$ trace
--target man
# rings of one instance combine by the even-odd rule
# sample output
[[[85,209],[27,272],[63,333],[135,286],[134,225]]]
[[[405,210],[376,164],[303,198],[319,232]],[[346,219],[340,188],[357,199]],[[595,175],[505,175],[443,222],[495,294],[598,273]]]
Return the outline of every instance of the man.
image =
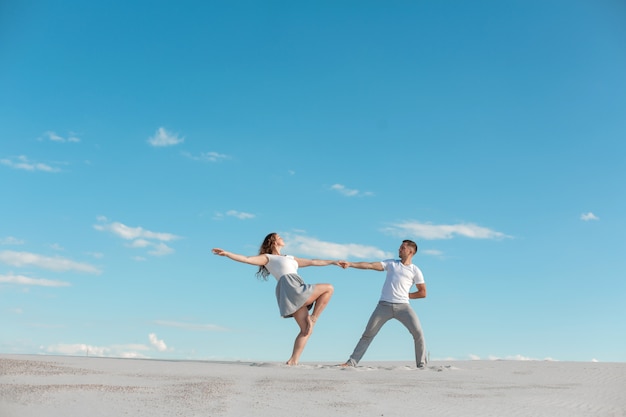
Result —
[[[363,334],[348,361],[341,366],[345,367],[357,365],[367,350],[371,342],[385,323],[393,318],[401,322],[413,336],[414,342],[416,364],[418,368],[424,368],[426,363],[426,355],[424,338],[420,322],[416,314],[409,304],[409,299],[426,298],[426,287],[422,272],[416,265],[412,264],[412,259],[418,249],[416,243],[410,240],[404,240],[399,249],[399,260],[390,259],[379,262],[355,262],[339,261],[339,265],[344,268],[352,267],[359,269],[368,269],[387,272],[386,279],[383,286],[379,303],[371,316]],[[413,284],[416,284],[417,291],[409,292]]]

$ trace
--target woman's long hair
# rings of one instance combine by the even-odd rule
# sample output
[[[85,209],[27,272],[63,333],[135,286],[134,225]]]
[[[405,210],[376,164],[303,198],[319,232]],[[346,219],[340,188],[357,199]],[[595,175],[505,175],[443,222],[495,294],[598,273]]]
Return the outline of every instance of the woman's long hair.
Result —
[[[267,235],[263,241],[259,249],[259,254],[274,254],[277,233],[274,232]],[[259,268],[255,275],[260,279],[267,280],[270,273],[263,264]]]

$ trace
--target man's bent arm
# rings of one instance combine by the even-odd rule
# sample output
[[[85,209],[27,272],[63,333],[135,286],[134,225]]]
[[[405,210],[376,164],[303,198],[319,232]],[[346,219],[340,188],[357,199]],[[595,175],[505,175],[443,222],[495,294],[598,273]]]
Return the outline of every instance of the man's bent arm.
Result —
[[[418,291],[409,293],[409,298],[412,299],[426,298],[427,291],[426,290],[426,284],[416,284],[417,290]]]

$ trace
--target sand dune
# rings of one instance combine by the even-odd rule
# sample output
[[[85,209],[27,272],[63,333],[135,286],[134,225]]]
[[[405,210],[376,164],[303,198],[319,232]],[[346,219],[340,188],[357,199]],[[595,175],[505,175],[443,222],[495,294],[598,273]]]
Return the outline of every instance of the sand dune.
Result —
[[[528,361],[470,361],[432,362],[425,370],[418,370],[408,362],[363,362],[358,368],[341,368],[332,364],[306,364],[290,367],[278,363],[175,361],[49,356],[0,355],[0,417],[149,416],[265,416],[269,417],[292,416],[487,416],[580,417],[626,416],[626,364]]]

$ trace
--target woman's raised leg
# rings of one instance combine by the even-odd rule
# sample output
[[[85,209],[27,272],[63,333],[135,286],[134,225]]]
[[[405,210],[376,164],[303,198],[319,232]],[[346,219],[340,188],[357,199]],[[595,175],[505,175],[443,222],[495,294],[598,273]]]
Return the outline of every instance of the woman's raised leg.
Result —
[[[328,304],[332,296],[334,291],[334,287],[330,284],[314,284],[314,289],[313,293],[310,297],[305,304],[307,306],[314,303],[313,311],[308,320],[309,325],[306,330],[306,334],[309,335],[312,331],[314,325],[322,312]]]
[[[319,316],[327,305],[334,291],[334,287],[330,284],[314,284],[314,291],[303,307],[302,307],[292,315],[300,328],[300,331],[295,340],[291,358],[287,361],[287,365],[297,365],[301,354],[312,332],[313,327]],[[313,311],[310,316],[307,308],[310,304],[314,304]]]

